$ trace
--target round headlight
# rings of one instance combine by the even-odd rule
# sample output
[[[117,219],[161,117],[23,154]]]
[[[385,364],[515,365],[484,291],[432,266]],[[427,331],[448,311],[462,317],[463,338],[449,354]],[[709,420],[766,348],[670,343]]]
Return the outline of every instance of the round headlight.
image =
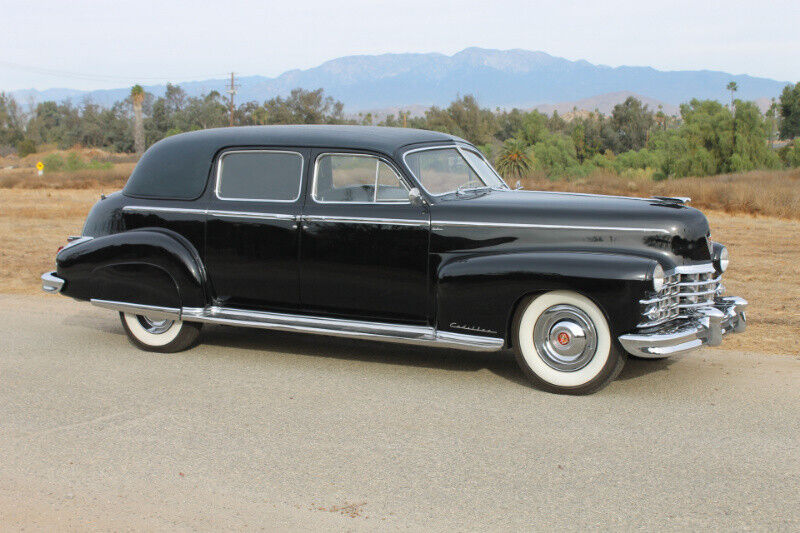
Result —
[[[717,257],[717,267],[720,272],[725,272],[729,265],[729,254],[728,249],[724,246],[722,246]]]
[[[664,285],[665,277],[664,271],[660,264],[656,265],[653,271],[653,287],[656,292],[658,292],[662,289]]]

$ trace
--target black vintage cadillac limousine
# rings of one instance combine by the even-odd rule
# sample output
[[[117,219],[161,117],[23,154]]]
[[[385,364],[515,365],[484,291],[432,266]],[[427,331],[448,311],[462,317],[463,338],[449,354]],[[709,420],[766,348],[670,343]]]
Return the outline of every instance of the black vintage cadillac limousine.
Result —
[[[627,357],[661,358],[721,342],[723,334],[745,330],[745,299],[726,296],[720,279],[729,262],[726,247],[711,241],[706,217],[679,198],[633,198],[511,190],[476,148],[460,138],[430,131],[350,126],[271,126],[216,129],[182,134],[158,142],[144,154],[122,191],[101,199],[90,211],[81,236],[74,238],[56,254],[56,271],[42,275],[43,289],[117,311],[130,340],[141,349],[165,352],[184,350],[196,342],[203,322],[482,351],[512,348],[523,371],[540,387],[556,392],[589,393],[617,377]]]

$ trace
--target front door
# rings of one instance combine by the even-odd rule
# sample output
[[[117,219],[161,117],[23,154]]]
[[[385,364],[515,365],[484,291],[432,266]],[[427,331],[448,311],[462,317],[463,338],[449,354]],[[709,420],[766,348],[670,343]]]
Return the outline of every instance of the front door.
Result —
[[[424,324],[429,322],[428,252],[430,223],[427,208],[409,203],[407,185],[393,165],[386,159],[369,154],[334,150],[330,151],[316,150],[314,154],[313,178],[303,212],[301,244],[301,305],[310,313],[378,321]]]
[[[296,310],[299,302],[299,281],[298,268],[299,238],[298,221],[301,210],[303,179],[310,155],[307,149],[233,149],[220,153],[215,169],[215,186],[209,206],[206,229],[206,268],[214,293],[214,304],[226,307],[250,309]]]

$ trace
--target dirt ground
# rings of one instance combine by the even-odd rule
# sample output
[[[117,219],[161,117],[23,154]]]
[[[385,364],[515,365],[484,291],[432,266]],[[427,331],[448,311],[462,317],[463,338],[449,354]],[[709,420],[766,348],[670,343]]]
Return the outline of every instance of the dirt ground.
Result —
[[[723,348],[785,354],[800,354],[800,277],[796,266],[800,263],[799,233],[800,221],[744,215],[731,215],[719,212],[707,212],[711,223],[713,238],[729,246],[732,262],[724,282],[729,294],[742,296],[750,301],[748,333],[727,338]],[[66,243],[67,235],[79,235],[88,210],[101,194],[113,190],[50,190],[0,189],[0,233],[4,246],[0,247],[0,293],[37,294],[41,292],[39,278],[42,272],[52,269],[56,249]]]

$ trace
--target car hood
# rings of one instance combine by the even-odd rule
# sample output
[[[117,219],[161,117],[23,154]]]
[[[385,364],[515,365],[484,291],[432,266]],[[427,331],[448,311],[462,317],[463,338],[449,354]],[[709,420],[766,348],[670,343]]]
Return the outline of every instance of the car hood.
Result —
[[[684,261],[709,260],[710,254],[708,245],[709,225],[703,213],[678,201],[571,193],[502,190],[441,198],[432,209],[432,222],[455,227],[461,222],[464,228],[495,224],[503,226],[509,234],[516,228],[518,236],[524,234],[529,237],[516,239],[519,245],[540,243],[587,246],[593,242],[607,250],[636,243],[646,248],[670,251]],[[527,230],[537,230],[538,240]]]

